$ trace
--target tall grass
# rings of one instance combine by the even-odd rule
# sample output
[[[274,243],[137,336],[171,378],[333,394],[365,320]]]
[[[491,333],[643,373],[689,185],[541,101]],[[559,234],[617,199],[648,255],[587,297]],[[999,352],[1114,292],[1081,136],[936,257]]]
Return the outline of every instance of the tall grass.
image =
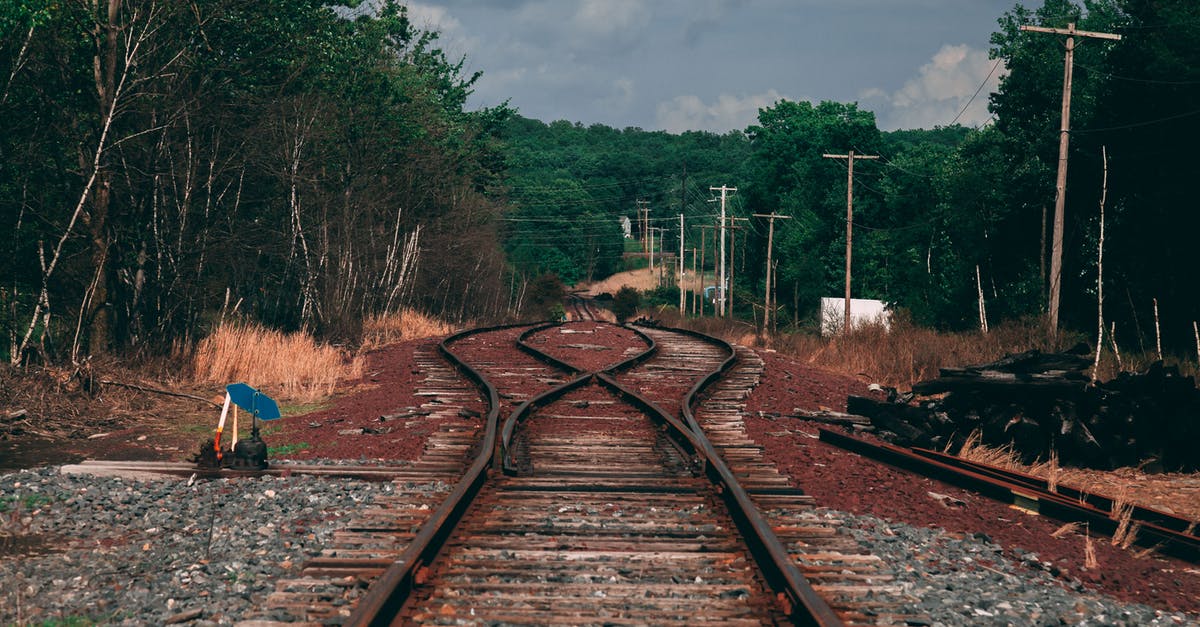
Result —
[[[753,327],[746,324],[711,318],[681,320],[669,310],[650,314],[664,319],[664,323],[684,325],[746,346],[765,346],[809,364],[833,371],[864,377],[873,382],[908,390],[913,383],[938,376],[938,368],[984,363],[1015,353],[1035,348],[1049,350],[1075,340],[1064,333],[1056,344],[1039,321],[1005,322],[992,328],[990,332],[942,332],[920,327],[904,319],[894,320],[889,330],[881,325],[865,325],[854,328],[849,334],[829,337],[806,333],[781,334],[773,338],[758,337]]]
[[[305,332],[287,334],[254,324],[242,323],[225,323],[216,328],[213,333],[199,342],[192,354],[192,370],[195,381],[227,383],[241,381],[291,400],[310,402],[331,394],[339,381],[362,376],[363,360],[334,347],[319,344]]]
[[[990,332],[943,332],[917,326],[902,315],[895,317],[889,330],[880,325],[860,325],[844,336],[823,337],[810,332],[782,333],[774,337],[758,336],[750,323],[708,316],[703,318],[680,318],[674,307],[640,311],[640,315],[656,318],[668,325],[686,327],[720,337],[738,344],[771,348],[800,361],[832,371],[863,377],[871,381],[907,390],[916,382],[937,377],[939,368],[963,366],[990,362],[1010,354],[1036,349],[1048,352],[1062,350],[1082,342],[1091,344],[1095,339],[1062,329],[1056,339],[1050,333],[1040,318],[1004,321],[990,328]],[[1122,352],[1122,360],[1119,365],[1110,345],[1105,345],[1096,374],[1099,381],[1109,381],[1122,371],[1141,372],[1159,358],[1154,352]],[[1192,358],[1168,354],[1164,356],[1167,366],[1176,366],[1184,376],[1200,377],[1200,363]]]
[[[890,330],[880,325],[866,325],[853,329],[849,334],[828,338],[799,334],[790,336],[781,341],[780,352],[795,354],[813,364],[866,377],[873,381],[902,388],[909,388],[915,382],[937,377],[939,368],[989,362],[1009,354],[1036,348],[1049,349],[1055,345],[1042,324],[1035,322],[1007,322],[992,328],[989,333],[973,332],[946,333],[920,327],[902,319],[893,323]]]
[[[414,310],[403,310],[389,315],[373,315],[363,322],[362,350],[371,350],[394,342],[447,335],[456,331],[455,327],[439,319]]]

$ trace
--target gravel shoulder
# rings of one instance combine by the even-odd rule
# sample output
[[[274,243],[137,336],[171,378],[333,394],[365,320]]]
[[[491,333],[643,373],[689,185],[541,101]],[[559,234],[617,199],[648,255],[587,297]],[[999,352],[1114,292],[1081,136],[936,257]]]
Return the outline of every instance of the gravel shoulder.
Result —
[[[196,625],[231,624],[243,618],[272,590],[275,579],[296,574],[305,559],[317,554],[331,534],[345,523],[344,513],[392,489],[390,484],[307,477],[143,481],[60,474],[56,466],[0,473],[0,624],[105,624],[158,625],[174,620]],[[873,462],[815,440],[816,425],[797,420],[760,418],[757,411],[789,413],[796,407],[843,409],[847,393],[866,394],[865,382],[805,366],[767,352],[764,379],[747,400],[747,429],[784,473],[826,507],[825,514],[845,521],[848,531],[887,562],[892,574],[921,611],[939,625],[977,624],[1200,625],[1200,567],[1111,547],[1106,538],[1093,538],[1100,569],[1083,569],[1084,537],[1075,533],[1053,538],[1059,525],[954,488]],[[421,404],[413,392],[424,376],[415,353],[432,348],[433,339],[397,345],[372,354],[366,374],[318,412],[283,419],[267,438],[273,446],[293,444],[295,458],[364,458],[391,461],[414,460],[434,426],[414,419],[389,435],[389,445],[367,450],[335,435],[337,430],[367,424],[389,411]],[[948,495],[963,503],[948,510],[929,493]],[[579,335],[562,335],[562,344],[591,344]],[[594,359],[610,359],[608,352],[582,347]],[[121,448],[114,439],[108,453],[119,459]],[[363,434],[358,443],[384,440]],[[184,446],[171,447],[177,460]],[[280,454],[272,463],[287,463]]]
[[[1063,524],[991,500],[956,487],[887,466],[816,440],[819,424],[797,419],[760,417],[758,411],[791,414],[795,408],[845,410],[846,393],[868,395],[866,384],[853,378],[806,368],[774,353],[762,353],[766,366],[762,381],[747,400],[747,430],[764,448],[766,454],[792,481],[830,509],[885,521],[884,526],[899,525],[906,530],[937,530],[938,538],[981,539],[989,548],[978,550],[988,557],[982,566],[994,567],[999,557],[1024,566],[1022,577],[1049,578],[1059,589],[1130,604],[1141,604],[1169,613],[1179,613],[1179,622],[1165,624],[1200,623],[1200,567],[1189,563],[1112,546],[1105,536],[1091,538],[1099,568],[1084,568],[1087,540],[1082,531],[1054,536]],[[910,539],[908,550],[918,555],[927,549],[927,541],[914,541],[925,531],[892,531]],[[1110,611],[1098,624],[1122,624]],[[1094,612],[1082,611],[1075,620],[1099,620]],[[979,561],[958,565],[960,569],[982,570]],[[920,568],[914,567],[917,580],[921,580]]]

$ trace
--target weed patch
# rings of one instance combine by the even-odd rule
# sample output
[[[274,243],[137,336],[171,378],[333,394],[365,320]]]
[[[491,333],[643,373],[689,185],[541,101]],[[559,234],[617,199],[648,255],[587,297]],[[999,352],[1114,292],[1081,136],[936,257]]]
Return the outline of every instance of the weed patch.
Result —
[[[456,330],[453,326],[438,319],[414,310],[403,310],[386,316],[370,316],[363,324],[362,350],[371,350],[388,344],[407,340],[448,335]]]
[[[297,443],[293,443],[276,446],[268,447],[268,457],[284,456],[304,450],[310,449],[310,445],[306,442],[301,442]]]
[[[221,326],[197,345],[192,359],[194,376],[197,381],[225,383],[233,381],[242,381],[285,398],[308,402],[330,395],[339,381],[360,376],[364,365],[361,357],[351,357],[335,347],[318,344],[306,333],[286,334],[253,324],[227,324]]]

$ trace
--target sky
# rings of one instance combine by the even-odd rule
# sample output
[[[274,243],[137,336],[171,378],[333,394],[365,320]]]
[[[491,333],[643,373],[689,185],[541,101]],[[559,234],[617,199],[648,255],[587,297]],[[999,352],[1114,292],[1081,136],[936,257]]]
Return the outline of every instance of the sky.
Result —
[[[721,133],[755,124],[758,110],[781,99],[852,102],[875,113],[880,129],[928,128],[953,122],[975,127],[988,121],[987,94],[994,91],[1005,67],[988,58],[988,40],[1000,16],[1014,6],[1017,0],[425,0],[408,2],[410,18],[416,26],[440,31],[442,48],[454,59],[466,56],[465,70],[483,72],[467,107],[493,106],[507,101],[524,117],[674,132],[701,130]]]

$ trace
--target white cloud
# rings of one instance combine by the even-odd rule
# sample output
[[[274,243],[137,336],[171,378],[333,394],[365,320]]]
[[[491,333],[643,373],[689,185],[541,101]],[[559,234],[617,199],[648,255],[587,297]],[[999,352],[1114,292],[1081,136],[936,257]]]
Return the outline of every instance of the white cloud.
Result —
[[[632,31],[640,31],[649,21],[650,14],[640,0],[583,0],[571,21],[581,31],[607,37]]]
[[[634,101],[635,95],[635,85],[633,81],[626,77],[620,77],[612,82],[612,91],[604,100],[605,105],[609,108],[618,111],[622,111],[627,110]]]
[[[418,29],[437,32],[439,36],[439,45],[452,59],[462,55],[468,55],[478,48],[480,42],[478,38],[470,35],[459,20],[452,15],[445,7],[408,1],[406,4],[409,21]]]
[[[946,44],[897,91],[890,93],[878,88],[869,88],[859,93],[863,101],[879,103],[881,126],[887,129],[904,128],[930,128],[940,125],[948,125],[958,116],[958,123],[965,125],[976,125],[988,120],[987,103],[989,94],[997,89],[1000,78],[1007,70],[1002,66],[995,68],[995,61],[988,58],[987,51],[973,49],[966,44],[952,45]]]
[[[688,130],[704,130],[722,133],[736,129],[743,129],[756,121],[759,109],[771,106],[785,97],[772,88],[766,92],[752,95],[738,96],[722,93],[711,103],[705,103],[698,96],[690,95],[678,96],[669,101],[658,103],[656,117],[658,125],[667,131],[676,133]]]
[[[411,23],[417,27],[426,30],[434,30],[444,33],[461,32],[462,26],[458,20],[449,14],[445,7],[429,5],[409,1],[406,5],[408,17]]]

